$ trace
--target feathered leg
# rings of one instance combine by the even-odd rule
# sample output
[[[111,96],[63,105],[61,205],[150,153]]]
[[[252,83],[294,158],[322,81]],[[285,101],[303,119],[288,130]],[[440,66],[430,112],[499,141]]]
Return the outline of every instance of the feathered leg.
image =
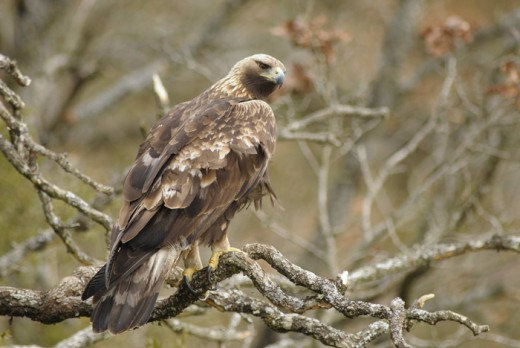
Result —
[[[192,293],[197,294],[197,292],[191,287],[190,283],[192,279],[193,274],[197,271],[203,268],[202,263],[200,256],[198,244],[194,243],[190,248],[183,253],[184,266],[185,266],[183,273],[183,281]]]

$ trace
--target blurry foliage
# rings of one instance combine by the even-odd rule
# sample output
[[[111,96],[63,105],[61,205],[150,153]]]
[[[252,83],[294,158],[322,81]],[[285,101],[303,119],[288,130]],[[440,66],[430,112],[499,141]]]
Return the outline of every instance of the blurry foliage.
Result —
[[[429,53],[435,56],[442,56],[452,51],[460,45],[469,43],[473,41],[473,33],[476,29],[460,17],[456,16],[450,16],[441,24],[433,26],[428,26],[422,33],[426,48]]]
[[[493,85],[488,88],[488,93],[500,95],[506,99],[511,100],[515,104],[517,108],[520,108],[520,72],[519,70],[520,66],[518,60],[508,60],[500,65],[499,72],[500,70],[500,79],[504,82]]]
[[[333,29],[325,29],[324,27],[329,21],[326,15],[318,15],[309,20],[301,16],[295,18],[284,22],[281,26],[273,28],[271,31],[274,35],[285,37],[289,39],[293,45],[300,48],[309,49],[315,54],[318,53],[330,64],[334,63],[336,55],[334,51],[334,45],[343,42],[349,42],[351,39],[351,35],[343,30]]]

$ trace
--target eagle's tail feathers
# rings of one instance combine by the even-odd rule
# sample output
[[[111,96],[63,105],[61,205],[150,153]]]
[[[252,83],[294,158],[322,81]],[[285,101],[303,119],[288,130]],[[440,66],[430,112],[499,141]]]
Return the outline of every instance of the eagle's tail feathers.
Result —
[[[98,293],[106,290],[105,274],[106,270],[106,263],[94,276],[89,282],[86,287],[82,295],[82,299],[83,301],[93,296]]]
[[[180,255],[180,251],[172,248],[164,248],[155,253],[130,274],[117,282],[111,285],[105,294],[101,296],[91,316],[92,323],[94,332],[102,332],[108,330],[112,333],[115,334],[141,326],[147,323],[150,317],[159,294],[160,289],[165,279],[169,272],[179,260]]]

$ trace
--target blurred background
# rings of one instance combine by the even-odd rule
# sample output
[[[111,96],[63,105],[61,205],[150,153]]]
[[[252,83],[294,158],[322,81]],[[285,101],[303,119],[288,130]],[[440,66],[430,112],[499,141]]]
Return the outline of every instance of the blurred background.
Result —
[[[286,85],[270,100],[277,116],[280,137],[269,173],[283,210],[264,204],[264,212],[244,211],[235,218],[230,229],[231,244],[237,247],[254,242],[272,244],[293,262],[323,276],[332,277],[344,270],[350,271],[433,244],[483,239],[495,234],[518,234],[520,199],[519,73],[520,3],[514,0],[416,0],[322,1],[220,0],[216,1],[6,0],[0,1],[0,53],[17,60],[21,70],[34,80],[29,88],[15,88],[25,102],[24,117],[34,138],[55,152],[65,152],[76,167],[99,182],[119,188],[145,134],[162,112],[153,90],[152,75],[157,73],[169,94],[170,106],[192,98],[228,72],[237,60],[255,53],[268,53],[282,60],[288,69]],[[349,288],[351,298],[386,304],[399,295],[409,304],[424,294],[434,293],[437,297],[426,305],[428,310],[451,309],[491,327],[491,333],[475,338],[459,324],[418,325],[405,338],[416,347],[520,347],[520,259],[513,253],[488,251],[464,255]],[[6,255],[16,246],[36,236],[48,236],[20,262],[0,271],[0,284],[48,291],[80,265],[51,234],[34,188],[0,156],[0,255]],[[0,345],[28,345],[51,346],[90,324],[88,318],[76,319],[50,326],[19,318],[0,318]],[[207,341],[155,324],[96,344],[97,348],[123,344],[129,347],[190,347]],[[248,334],[238,340],[206,343],[213,347],[321,346],[299,334],[277,335],[255,320],[251,323],[240,317],[238,327]],[[73,237],[87,254],[103,261],[107,254],[103,228],[86,221],[74,229]],[[48,161],[41,160],[40,169],[53,183],[94,201],[97,193]],[[231,314],[210,310],[203,316],[178,318],[203,327],[230,327],[238,319]],[[366,327],[368,320],[348,320],[331,312],[321,311],[309,314],[350,333]],[[118,214],[120,196],[100,203],[100,209],[114,217]],[[56,201],[57,213],[65,220],[76,217],[76,210]],[[374,347],[389,347],[390,340],[375,341]]]

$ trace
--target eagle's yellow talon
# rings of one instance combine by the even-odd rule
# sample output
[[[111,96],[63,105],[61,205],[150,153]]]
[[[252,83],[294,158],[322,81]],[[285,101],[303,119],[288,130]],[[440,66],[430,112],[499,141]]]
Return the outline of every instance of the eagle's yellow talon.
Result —
[[[228,246],[228,247],[223,250],[213,250],[212,254],[208,263],[207,274],[207,278],[209,283],[211,284],[212,282],[211,273],[215,270],[217,269],[219,262],[220,257],[224,254],[230,252],[235,252],[246,253],[240,249],[231,247]]]
[[[219,260],[222,255],[229,252],[238,252],[243,253],[245,252],[240,249],[231,247],[225,250],[213,251],[208,263],[208,267],[212,270],[216,270],[218,266]]]
[[[196,268],[185,268],[183,272],[182,271],[183,278],[189,282],[191,282],[192,278],[193,278],[193,274],[198,271]]]

